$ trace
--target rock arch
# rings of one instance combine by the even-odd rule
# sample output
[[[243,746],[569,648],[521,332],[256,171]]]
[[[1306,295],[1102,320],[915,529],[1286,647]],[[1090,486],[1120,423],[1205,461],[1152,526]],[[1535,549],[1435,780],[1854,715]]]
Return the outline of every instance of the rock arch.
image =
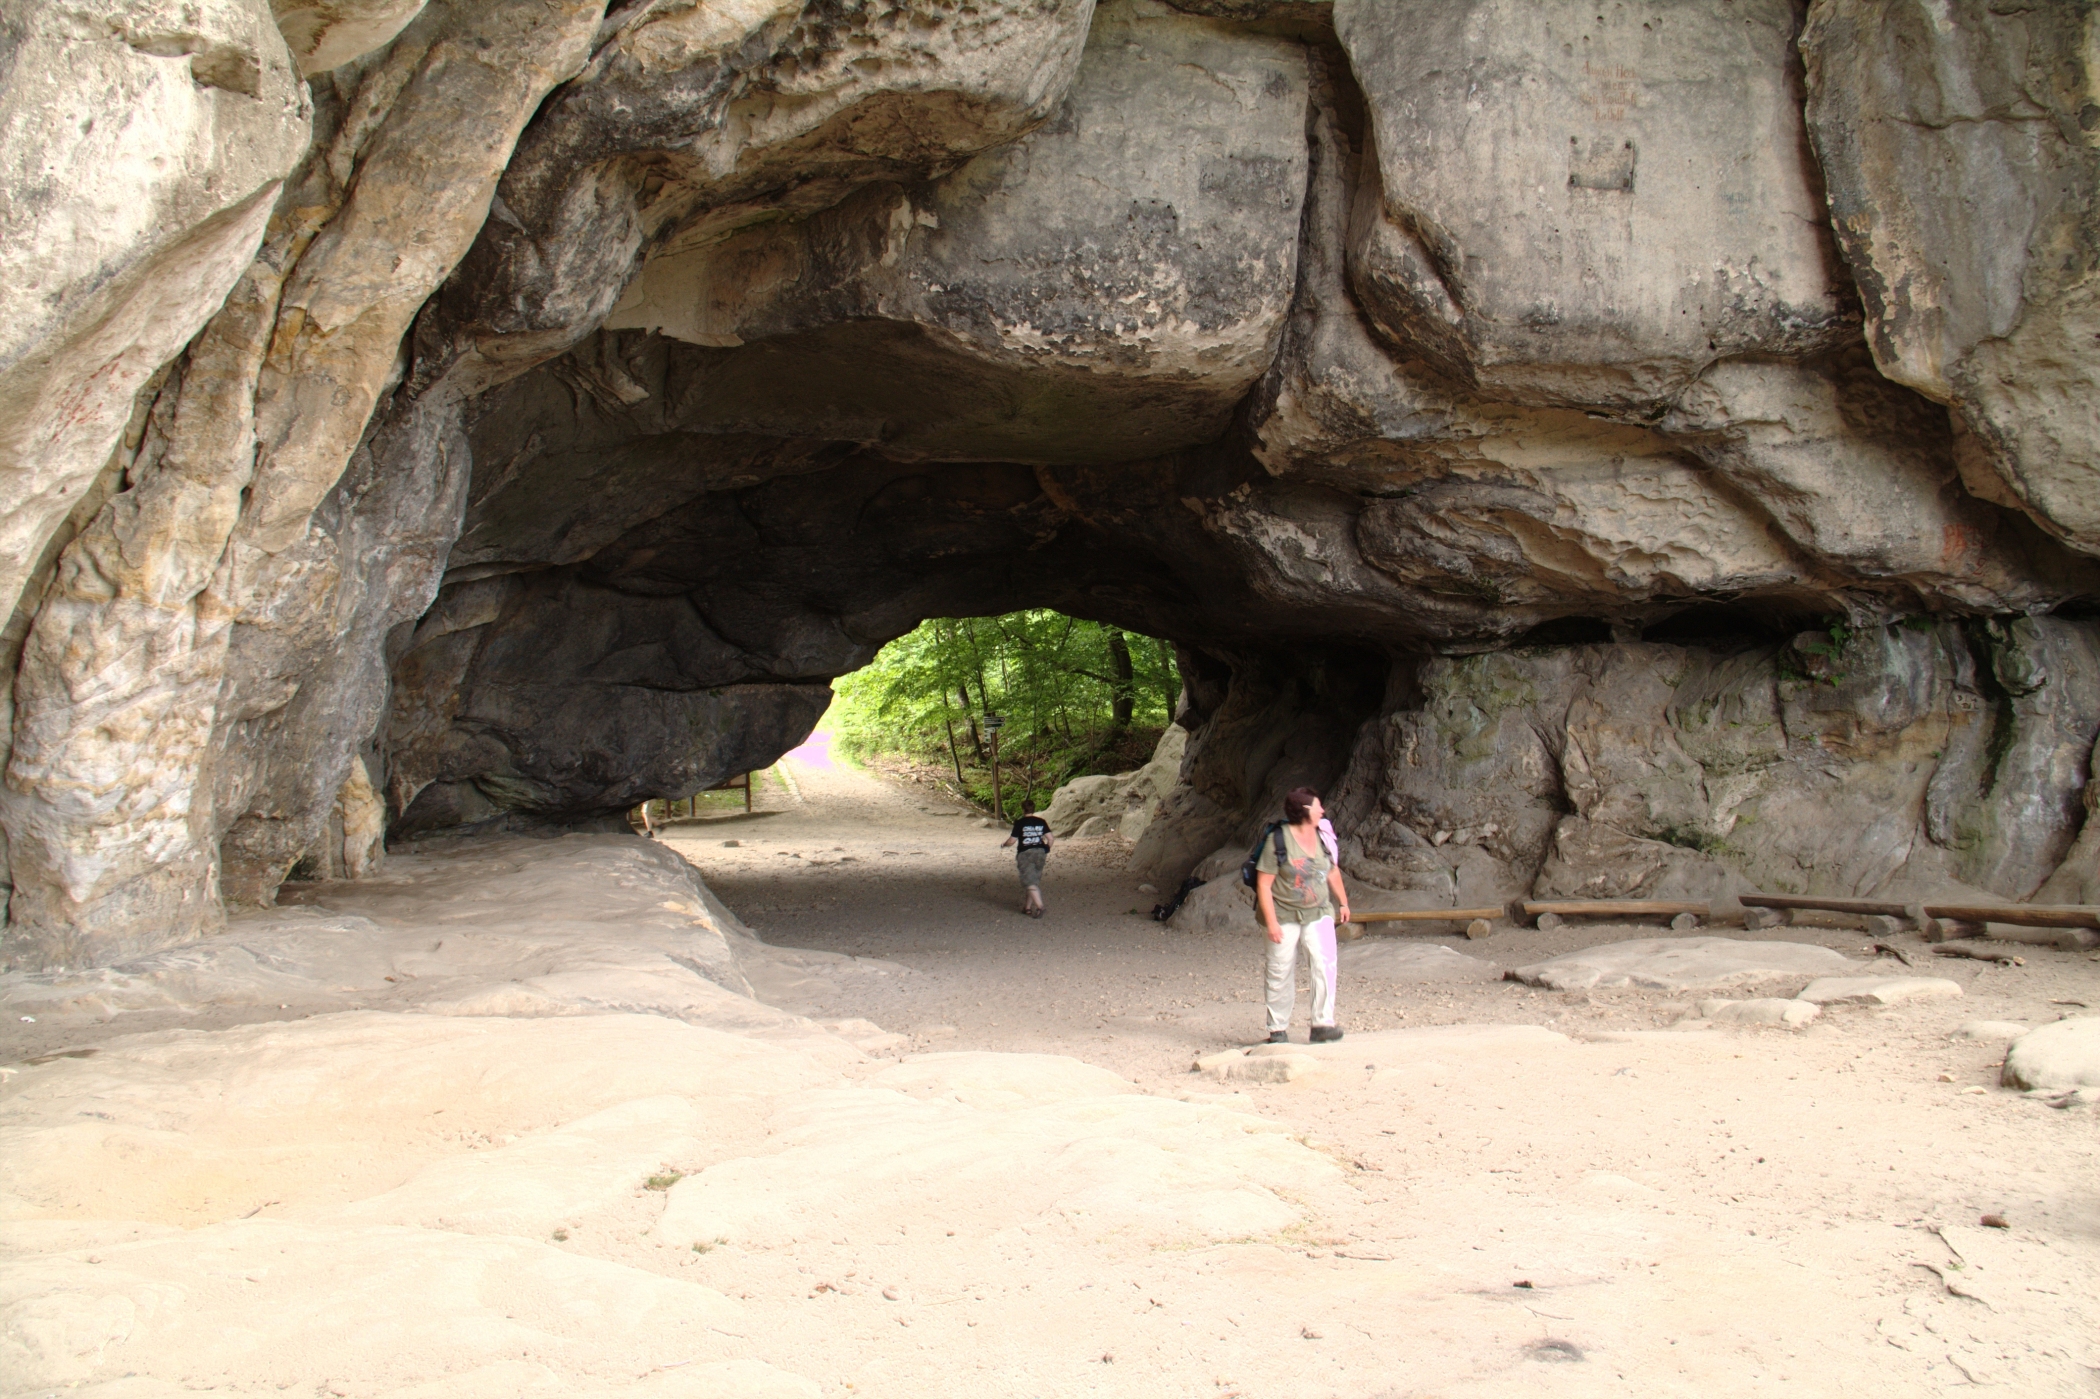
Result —
[[[1663,4],[1613,10],[1511,0],[820,2],[684,7],[493,4],[372,7],[373,50],[319,74],[259,251],[179,357],[80,435],[60,499],[18,503],[26,583],[14,626],[12,750],[0,810],[12,869],[7,954],[18,965],[95,962],[210,931],[225,902],[259,902],[327,834],[343,788],[376,787],[397,833],[588,821],[771,759],[820,713],[826,684],[923,617],[1048,604],[1177,640],[1196,740],[1146,859],[1171,872],[1197,864],[1276,786],[1307,777],[1336,786],[1360,876],[1432,897],[1554,890],[1965,884],[2023,898],[2071,851],[2100,717],[2100,579],[2083,515],[2094,441],[2068,406],[2094,357],[2060,353],[2084,283],[2017,269],[1944,284],[2027,305],[2024,334],[1932,355],[1886,279],[1969,212],[1889,204],[1917,151],[1879,141],[1901,104],[1835,48],[1907,31],[1906,7]],[[1978,78],[1978,119],[2076,129],[2083,88],[2008,77],[2012,54],[2082,53],[2064,22],[1996,15],[1937,56]],[[2088,226],[2087,147],[2049,145],[2006,186],[2050,230]],[[282,69],[293,60],[254,4],[240,39]],[[2046,407],[2017,409],[2028,354]]]

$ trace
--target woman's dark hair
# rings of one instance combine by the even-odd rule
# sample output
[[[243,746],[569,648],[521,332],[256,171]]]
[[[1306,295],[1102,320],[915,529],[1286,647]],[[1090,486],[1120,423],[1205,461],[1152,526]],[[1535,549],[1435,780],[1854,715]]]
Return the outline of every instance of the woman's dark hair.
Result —
[[[1295,825],[1304,821],[1309,813],[1312,802],[1320,799],[1317,791],[1313,788],[1301,786],[1290,790],[1284,798],[1283,806],[1286,822]]]

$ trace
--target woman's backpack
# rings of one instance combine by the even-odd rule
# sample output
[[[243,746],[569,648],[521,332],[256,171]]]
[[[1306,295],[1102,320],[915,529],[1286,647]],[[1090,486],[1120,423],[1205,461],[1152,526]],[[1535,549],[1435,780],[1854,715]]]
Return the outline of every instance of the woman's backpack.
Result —
[[[1251,889],[1256,886],[1259,860],[1263,843],[1274,837],[1276,861],[1279,872],[1287,862],[1283,838],[1283,823],[1270,823],[1256,841],[1242,867],[1241,874],[1243,885]],[[1323,818],[1318,827],[1321,844],[1331,862],[1339,864],[1338,840],[1329,821]]]
[[[1258,864],[1262,851],[1263,844],[1273,838],[1277,867],[1281,870],[1286,863],[1282,822],[1269,824],[1252,847],[1242,867],[1241,876],[1243,885],[1251,889],[1257,885]]]

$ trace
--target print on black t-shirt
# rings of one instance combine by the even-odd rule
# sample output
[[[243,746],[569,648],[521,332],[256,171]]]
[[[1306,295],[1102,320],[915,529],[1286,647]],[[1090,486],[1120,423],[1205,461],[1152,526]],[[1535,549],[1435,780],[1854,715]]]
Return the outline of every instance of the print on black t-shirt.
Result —
[[[1028,815],[1017,821],[1012,828],[1011,837],[1017,842],[1019,850],[1047,849],[1050,830],[1047,820],[1035,815]]]

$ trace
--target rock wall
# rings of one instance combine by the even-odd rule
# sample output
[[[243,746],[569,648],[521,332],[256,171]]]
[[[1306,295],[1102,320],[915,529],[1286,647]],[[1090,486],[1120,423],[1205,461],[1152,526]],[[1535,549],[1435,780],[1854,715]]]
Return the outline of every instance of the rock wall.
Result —
[[[8,272],[0,298],[0,582],[10,588],[6,959],[27,964],[104,961],[210,932],[226,903],[267,903],[290,868],[370,866],[373,801],[395,832],[576,826],[771,760],[820,714],[830,682],[924,617],[1050,605],[1176,640],[1184,659],[1187,753],[1134,858],[1178,878],[1300,780],[1333,788],[1357,875],[1403,900],[1582,890],[1971,888],[2010,898],[2088,886],[2096,545],[2087,229],[2094,216],[2086,19],[2071,7],[1657,0],[1600,13],[1569,0],[993,0],[759,0],[731,5],[220,2],[177,24],[149,2],[27,9],[0,94]]]
[[[1112,832],[1133,843],[1141,839],[1178,783],[1189,734],[1177,724],[1167,725],[1150,759],[1139,768],[1127,773],[1081,776],[1059,787],[1041,812],[1057,836],[1091,836]]]
[[[1953,408],[1965,484],[1978,496],[2023,510],[2046,529],[2088,554],[2100,548],[2099,409],[2095,405],[2096,178],[2100,178],[2100,104],[2096,104],[2092,16],[2077,6],[1829,2],[1816,4],[1800,43],[1806,64],[1809,122],[1828,185],[1832,224],[1855,276],[1876,363],[1885,375]]]
[[[2083,814],[2077,809],[2100,719],[2100,625],[2047,618],[1943,622],[1920,618],[1885,627],[1807,632],[1780,643],[1689,646],[1647,643],[1528,648],[1430,660],[1409,675],[1410,700],[1367,728],[1338,798],[1350,872],[1376,888],[1420,894],[1415,907],[1495,904],[1513,895],[1724,899],[1744,889],[1906,899],[1959,890],[2012,901],[2029,897],[2064,864]]]

